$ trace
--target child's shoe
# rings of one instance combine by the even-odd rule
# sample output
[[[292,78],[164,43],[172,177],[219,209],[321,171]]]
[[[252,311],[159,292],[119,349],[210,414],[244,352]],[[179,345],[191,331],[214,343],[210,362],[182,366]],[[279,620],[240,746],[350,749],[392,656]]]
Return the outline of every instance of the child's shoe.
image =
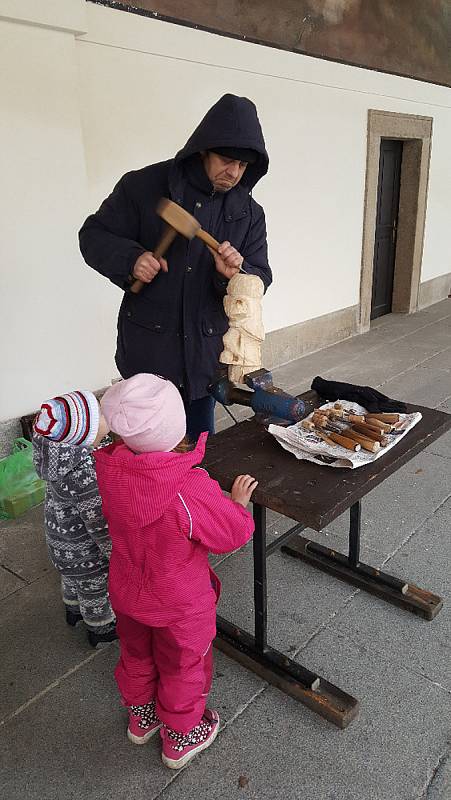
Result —
[[[112,625],[111,628],[98,633],[88,628],[87,635],[89,644],[94,648],[101,643],[108,643],[116,640],[118,637],[116,630],[115,625]]]
[[[83,619],[78,606],[71,606],[66,603],[64,604],[65,608],[66,622],[69,626],[74,627]]]
[[[219,729],[219,716],[217,712],[206,708],[201,722],[188,733],[184,734],[179,733],[165,726],[161,729],[161,736],[163,744],[162,755],[162,760],[165,765],[172,769],[179,769],[183,767],[196,755],[210,746],[217,736]]]
[[[129,722],[127,732],[128,739],[135,744],[141,745],[146,743],[161,727],[162,724],[157,715],[154,700],[145,705],[135,706],[129,706]]]

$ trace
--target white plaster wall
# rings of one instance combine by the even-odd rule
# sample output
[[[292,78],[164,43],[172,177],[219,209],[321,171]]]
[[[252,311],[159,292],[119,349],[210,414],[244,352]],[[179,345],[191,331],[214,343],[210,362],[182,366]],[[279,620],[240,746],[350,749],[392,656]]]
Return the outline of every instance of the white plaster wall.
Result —
[[[2,219],[0,320],[1,374],[0,420],[34,410],[46,397],[78,386],[97,388],[114,376],[115,323],[121,292],[84,265],[77,246],[77,231],[84,217],[97,206],[124,172],[174,155],[211,104],[227,91],[250,96],[258,107],[271,160],[270,174],[255,189],[255,197],[266,209],[271,261],[276,281],[265,299],[265,324],[270,331],[358,303],[365,173],[367,112],[370,107],[434,117],[434,129],[422,281],[450,271],[448,239],[451,186],[448,151],[451,138],[451,90],[266,48],[74,0],[0,0],[0,85],[2,116],[0,143],[2,186],[0,213]]]
[[[0,20],[0,90],[2,123],[0,127],[0,214],[2,234],[0,238],[0,320],[1,366],[0,419],[7,419],[34,410],[48,397],[77,386],[98,387],[112,375],[111,334],[116,298],[99,276],[83,268],[77,241],[77,230],[86,213],[88,203],[85,163],[78,104],[78,75],[73,34]]]

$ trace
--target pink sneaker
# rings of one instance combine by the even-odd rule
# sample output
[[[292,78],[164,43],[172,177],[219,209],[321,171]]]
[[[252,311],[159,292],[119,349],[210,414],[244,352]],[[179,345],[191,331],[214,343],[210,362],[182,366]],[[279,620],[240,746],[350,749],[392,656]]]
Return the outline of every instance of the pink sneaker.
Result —
[[[160,733],[163,745],[162,752],[162,760],[165,765],[172,769],[179,769],[185,766],[196,755],[210,746],[217,736],[219,729],[219,716],[217,712],[207,708],[200,723],[196,726],[187,734],[182,734],[164,726]]]
[[[161,723],[157,715],[155,707],[155,701],[153,700],[145,705],[129,707],[129,722],[127,732],[128,739],[135,744],[141,745],[146,743],[161,727]]]

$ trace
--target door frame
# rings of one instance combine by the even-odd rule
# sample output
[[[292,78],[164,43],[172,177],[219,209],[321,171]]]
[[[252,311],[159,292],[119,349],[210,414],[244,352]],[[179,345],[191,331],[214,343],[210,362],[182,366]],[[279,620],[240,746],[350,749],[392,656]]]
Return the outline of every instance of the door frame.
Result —
[[[359,315],[359,333],[369,330],[372,298],[373,266],[376,220],[380,146],[382,138],[399,139],[404,142],[401,175],[396,252],[395,257],[392,311],[396,313],[412,313],[418,309],[418,303],[426,211],[433,118],[428,117],[369,109],[368,114],[366,176],[364,210]]]

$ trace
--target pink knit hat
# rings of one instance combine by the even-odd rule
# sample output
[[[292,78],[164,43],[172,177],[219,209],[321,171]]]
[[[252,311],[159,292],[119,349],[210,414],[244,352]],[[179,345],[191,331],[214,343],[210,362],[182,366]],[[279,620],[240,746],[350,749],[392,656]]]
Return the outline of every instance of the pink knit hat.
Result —
[[[182,398],[176,387],[169,381],[152,374],[140,373],[128,379],[117,382],[106,391],[101,401],[101,409],[111,431],[119,435],[130,449],[137,453],[152,452],[170,452],[186,435],[186,417]]]

